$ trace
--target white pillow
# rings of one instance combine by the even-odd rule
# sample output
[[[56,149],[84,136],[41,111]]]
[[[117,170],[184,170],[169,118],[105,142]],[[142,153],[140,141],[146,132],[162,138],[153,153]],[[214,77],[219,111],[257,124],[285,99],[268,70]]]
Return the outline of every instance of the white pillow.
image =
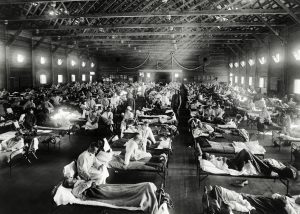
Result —
[[[63,176],[65,177],[69,177],[74,178],[74,176],[76,172],[76,166],[74,161],[72,161],[72,162],[64,167],[63,172]]]
[[[62,185],[60,185],[57,190],[55,195],[54,198],[53,198],[57,206],[61,205],[72,204],[76,199],[74,195],[72,194],[71,189],[64,188]]]

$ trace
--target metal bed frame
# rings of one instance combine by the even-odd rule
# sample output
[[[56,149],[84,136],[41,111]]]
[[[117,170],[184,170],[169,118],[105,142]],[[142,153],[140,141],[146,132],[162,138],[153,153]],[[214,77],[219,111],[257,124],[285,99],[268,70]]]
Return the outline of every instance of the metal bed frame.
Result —
[[[205,180],[208,176],[219,176],[224,177],[241,178],[249,178],[268,179],[273,179],[274,181],[279,180],[286,188],[286,195],[289,195],[289,184],[290,182],[288,178],[281,178],[278,176],[274,176],[256,175],[243,175],[235,176],[228,174],[216,174],[204,171],[201,167],[200,165],[200,161],[198,160],[197,174],[199,181],[199,187],[201,186],[201,182]],[[203,176],[202,178],[200,177]]]

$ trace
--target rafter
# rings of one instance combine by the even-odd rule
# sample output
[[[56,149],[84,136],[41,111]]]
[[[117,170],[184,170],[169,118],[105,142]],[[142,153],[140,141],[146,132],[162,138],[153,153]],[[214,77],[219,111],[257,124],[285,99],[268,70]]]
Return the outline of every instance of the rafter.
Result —
[[[11,36],[8,40],[6,44],[6,46],[9,46],[7,47],[11,46],[22,32],[23,31],[20,26],[20,29],[15,32],[14,35]]]
[[[81,2],[84,0],[1,0],[0,3],[0,5],[11,4],[19,4],[36,3],[43,3],[60,2]],[[88,0],[91,1],[99,1],[97,0]]]
[[[44,20],[63,19],[86,18],[107,18],[105,19],[114,18],[127,18],[150,17],[161,17],[172,16],[176,17],[199,16],[209,16],[214,15],[212,16],[223,15],[237,16],[260,15],[288,15],[288,12],[282,9],[243,9],[239,10],[210,10],[190,11],[186,11],[178,12],[180,11],[159,12],[151,12],[147,13],[141,12],[136,12],[114,13],[101,13],[95,14],[61,15],[53,16],[49,15],[31,16],[1,17],[1,21],[7,20],[10,21],[31,21]],[[300,10],[298,9],[292,12],[296,14],[300,14]]]
[[[44,34],[41,36],[52,37],[106,37],[110,37],[114,36],[116,37],[143,36],[169,36],[176,35],[174,36],[193,35],[200,35],[198,36],[205,35],[250,35],[254,33],[259,34],[268,34],[265,32],[261,32],[245,31],[242,30],[238,31],[220,31],[210,32],[200,31],[180,32],[170,32],[166,31],[156,32],[128,32],[108,33],[87,33],[73,34],[75,35],[69,34],[66,35],[62,34],[54,34],[52,35]]]
[[[69,30],[82,29],[97,29],[101,28],[106,29],[131,29],[135,28],[139,29],[150,28],[159,28],[170,27],[191,28],[204,28],[217,27],[217,28],[224,27],[222,28],[231,27],[265,27],[267,23],[263,22],[230,22],[210,23],[206,23],[200,22],[202,23],[174,23],[154,24],[150,23],[146,24],[126,24],[104,25],[84,25],[80,26],[76,25],[70,26],[60,26],[59,28],[55,27],[24,27],[23,30],[37,30],[37,29],[45,31],[50,31],[48,30],[55,31]],[[282,24],[270,23],[267,25],[280,27],[284,27],[287,25]],[[11,29],[9,30],[13,30],[15,29]]]
[[[300,20],[294,12],[293,12],[286,6],[285,5],[281,0],[273,0],[289,14],[296,23],[300,24]]]

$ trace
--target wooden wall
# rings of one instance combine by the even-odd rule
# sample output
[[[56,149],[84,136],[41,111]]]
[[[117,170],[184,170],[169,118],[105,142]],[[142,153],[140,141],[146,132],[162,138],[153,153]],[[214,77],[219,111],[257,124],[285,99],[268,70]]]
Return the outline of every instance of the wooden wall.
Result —
[[[261,43],[253,43],[249,49],[243,53],[239,53],[238,56],[232,54],[228,59],[227,67],[228,77],[232,72],[233,76],[238,76],[238,80],[237,84],[241,85],[241,77],[245,75],[245,82],[244,86],[248,86],[249,81],[249,77],[252,77],[256,88],[259,88],[259,78],[265,78],[265,86],[263,90],[271,94],[282,95],[288,93],[293,93],[294,89],[294,78],[300,78],[300,61],[296,61],[293,52],[296,48],[300,49],[300,31],[294,32],[292,33],[287,30],[281,37],[285,38],[286,42],[282,42],[279,38],[271,34],[264,38]],[[233,63],[239,62],[239,67],[230,68],[229,63]],[[272,57],[279,53],[279,61],[277,64]],[[252,59],[256,62],[253,66],[249,66],[248,59]],[[261,64],[259,61],[263,56],[266,60],[265,64]],[[242,67],[240,63],[242,61],[246,61],[246,66]]]
[[[11,45],[7,46],[9,40],[12,36],[5,34],[4,28],[0,29],[0,88],[7,88],[12,91],[18,91],[33,87],[40,86],[40,75],[46,75],[47,79],[47,84],[58,84],[58,74],[63,75],[63,82],[66,83],[71,81],[71,75],[76,74],[76,81],[81,81],[81,75],[86,73],[86,81],[89,81],[90,72],[92,71],[96,73],[94,80],[97,80],[97,62],[95,58],[84,54],[79,55],[75,50],[70,53],[70,49],[66,49],[60,48],[53,54],[51,44],[46,42],[40,44],[36,49],[35,47],[36,41],[31,39],[26,35],[21,34]],[[17,56],[21,54],[24,58],[24,62],[18,62]],[[71,59],[76,62],[75,66],[71,66]],[[41,65],[41,57],[44,57],[45,63]],[[62,64],[58,65],[57,60],[62,59]],[[86,63],[85,67],[82,67],[82,60]],[[91,69],[91,61],[96,65]]]

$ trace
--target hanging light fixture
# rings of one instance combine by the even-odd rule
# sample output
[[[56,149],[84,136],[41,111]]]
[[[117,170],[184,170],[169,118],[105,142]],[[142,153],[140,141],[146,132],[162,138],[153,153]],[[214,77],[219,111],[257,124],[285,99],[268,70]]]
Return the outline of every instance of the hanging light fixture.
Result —
[[[265,57],[261,57],[260,59],[259,57],[259,61],[261,65],[264,65],[266,62],[266,58]]]
[[[280,55],[278,52],[277,54],[272,56],[273,59],[275,63],[279,63],[280,61]]]
[[[251,67],[255,64],[255,61],[253,59],[249,59],[248,62]]]
[[[58,59],[57,62],[57,63],[59,66],[62,65],[62,61],[63,63],[62,59]]]
[[[240,63],[242,67],[245,67],[246,64],[245,61],[241,61]]]
[[[294,50],[293,54],[296,60],[296,61],[300,61],[300,49],[299,49],[295,51]]]

